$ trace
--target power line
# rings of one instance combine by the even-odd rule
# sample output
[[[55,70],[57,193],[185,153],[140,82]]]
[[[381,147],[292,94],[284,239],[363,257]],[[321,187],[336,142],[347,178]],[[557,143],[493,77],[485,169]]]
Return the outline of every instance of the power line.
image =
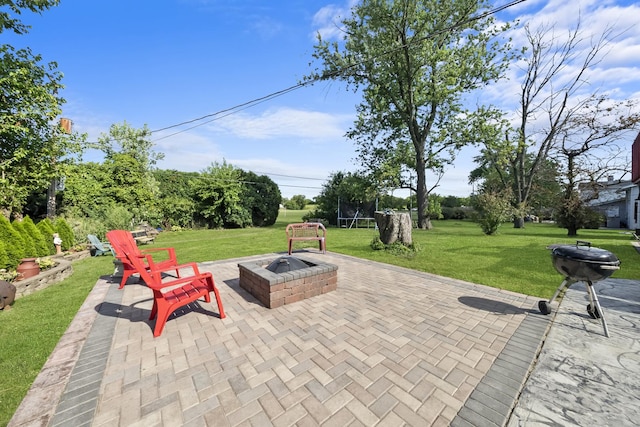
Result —
[[[373,57],[351,64],[347,65],[342,68],[327,74],[323,74],[281,90],[269,94],[216,112],[151,131],[152,134],[166,130],[201,121],[208,118],[212,118],[207,121],[156,139],[154,142],[171,137],[211,122],[228,116],[296,90],[315,83],[322,80],[326,80],[340,74],[349,69],[353,68],[367,60],[373,60],[377,57]],[[495,14],[514,6],[527,1],[528,0],[514,0],[502,6],[490,10],[477,16],[472,17],[465,21],[451,25],[447,27],[411,41],[412,44],[423,42],[435,36],[455,29],[459,27]],[[405,47],[410,47],[406,44],[404,44],[384,52],[378,56],[385,56]]]
[[[273,173],[259,172],[254,171],[255,174],[260,175],[265,175],[282,177],[287,178],[300,179],[311,180],[324,181],[327,179],[325,178],[319,178],[303,177],[286,175]]]
[[[310,79],[255,99],[212,113],[150,131],[151,134],[156,133],[194,123],[198,123],[192,126],[158,138],[151,142],[154,142],[174,136],[204,125],[211,122],[228,116],[281,96],[306,86],[308,86],[320,81],[329,79],[357,66],[368,60],[376,60],[375,56],[345,66],[335,71],[317,76]],[[412,45],[425,41],[435,36],[455,29],[462,26],[498,13],[516,5],[526,2],[528,0],[514,0],[502,6],[497,7],[479,15],[470,18],[462,22],[456,23],[442,29],[433,32],[420,38],[411,41]],[[376,57],[385,56],[410,45],[404,44],[382,53]],[[209,118],[209,120],[202,122],[201,121]]]

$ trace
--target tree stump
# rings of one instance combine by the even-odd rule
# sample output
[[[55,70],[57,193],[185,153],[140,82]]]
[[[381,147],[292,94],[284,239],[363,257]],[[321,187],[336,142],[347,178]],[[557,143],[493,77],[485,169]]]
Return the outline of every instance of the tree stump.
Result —
[[[396,213],[392,211],[376,211],[374,215],[379,231],[381,241],[386,245],[399,241],[406,246],[410,246],[412,243],[412,223],[410,214],[406,213]]]

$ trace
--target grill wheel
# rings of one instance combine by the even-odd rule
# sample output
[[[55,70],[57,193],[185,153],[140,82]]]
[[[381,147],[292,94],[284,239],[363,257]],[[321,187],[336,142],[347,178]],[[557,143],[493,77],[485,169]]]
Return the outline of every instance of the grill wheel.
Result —
[[[592,307],[591,304],[588,304],[587,307],[587,312],[593,319],[597,319],[601,318],[601,316],[597,308],[598,307]]]

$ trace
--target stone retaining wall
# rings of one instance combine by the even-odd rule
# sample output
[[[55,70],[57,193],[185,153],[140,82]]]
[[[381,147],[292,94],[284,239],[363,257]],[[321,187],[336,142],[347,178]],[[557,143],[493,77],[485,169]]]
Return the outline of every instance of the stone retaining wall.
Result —
[[[57,261],[58,265],[50,269],[41,272],[37,275],[23,280],[11,282],[16,287],[16,299],[25,296],[59,282],[70,276],[73,272],[72,261],[82,259],[89,256],[89,251],[83,251],[62,256],[52,256],[51,258]]]

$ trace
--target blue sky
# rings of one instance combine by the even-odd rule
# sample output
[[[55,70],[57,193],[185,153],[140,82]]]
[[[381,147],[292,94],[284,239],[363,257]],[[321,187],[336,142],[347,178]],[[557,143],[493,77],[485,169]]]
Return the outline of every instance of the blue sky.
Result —
[[[72,119],[75,131],[88,133],[90,141],[107,132],[110,124],[126,122],[138,128],[146,124],[152,131],[221,111],[293,86],[309,71],[315,35],[320,30],[327,38],[338,34],[339,16],[345,16],[353,0],[281,0],[62,0],[60,5],[40,15],[25,13],[21,18],[34,28],[24,37],[3,33],[4,42],[19,46],[29,46],[47,61],[56,61],[66,87],[62,94],[66,101],[63,116]],[[187,126],[154,133],[151,139],[165,156],[159,168],[187,171],[201,171],[213,162],[225,161],[243,169],[268,175],[279,185],[284,198],[300,193],[313,198],[333,171],[356,171],[355,146],[343,136],[353,121],[358,98],[337,81],[302,88],[189,130]],[[522,23],[554,22],[558,31],[573,26],[579,12],[585,28],[596,33],[610,23],[627,30],[612,43],[610,53],[590,77],[590,83],[617,99],[640,98],[640,26],[636,25],[640,9],[633,1],[581,0],[569,2],[565,0],[529,0],[499,15],[500,19],[520,18]],[[435,192],[444,195],[468,196],[472,189],[466,181],[476,149],[463,149],[455,164],[447,172]],[[518,93],[517,78],[477,95],[477,99],[512,107]],[[493,6],[505,5],[506,0],[498,0]],[[513,33],[516,43],[522,33]]]

